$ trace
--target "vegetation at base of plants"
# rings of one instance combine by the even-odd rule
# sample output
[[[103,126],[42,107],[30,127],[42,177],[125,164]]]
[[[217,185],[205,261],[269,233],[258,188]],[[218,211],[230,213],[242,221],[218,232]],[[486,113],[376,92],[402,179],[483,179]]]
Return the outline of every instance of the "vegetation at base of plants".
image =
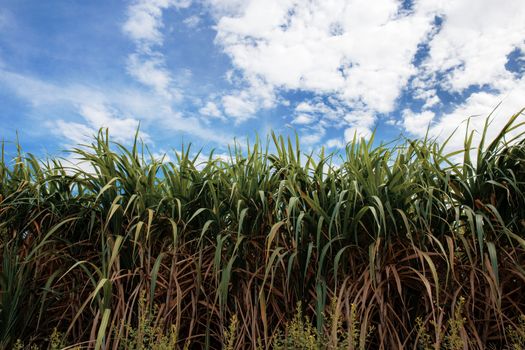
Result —
[[[111,141],[107,130],[101,130],[90,143],[70,150],[83,166],[74,166],[60,158],[41,159],[18,148],[16,154],[8,156],[3,142],[0,158],[0,349],[273,349],[521,349],[525,347],[525,123],[520,110],[495,134],[489,117],[483,130],[466,132],[462,151],[448,147],[454,135],[440,143],[431,138],[405,139],[382,145],[356,137],[339,153],[327,154],[324,149],[304,153],[298,141],[272,134],[268,140],[230,146],[228,157],[215,157],[212,151],[203,163],[201,154],[186,145],[170,159],[154,156],[138,139],[129,147]]]

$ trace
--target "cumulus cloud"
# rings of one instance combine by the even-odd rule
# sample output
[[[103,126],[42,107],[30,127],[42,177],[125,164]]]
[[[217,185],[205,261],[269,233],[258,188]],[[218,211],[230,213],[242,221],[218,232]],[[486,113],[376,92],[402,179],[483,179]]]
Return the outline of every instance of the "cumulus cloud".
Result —
[[[222,145],[231,143],[233,139],[233,136],[227,132],[212,129],[204,127],[198,118],[186,116],[172,111],[168,118],[164,118],[159,121],[159,125],[168,130],[174,130],[188,134],[193,136],[197,136],[204,140],[214,142]]]
[[[74,153],[70,153],[66,157],[62,159],[62,163],[66,168],[66,172],[71,175],[76,174],[80,171],[87,174],[92,174],[92,175],[96,174],[96,170],[93,166],[91,162],[83,160],[81,156]]]
[[[248,120],[254,118],[259,109],[263,108],[271,108],[275,106],[279,100],[274,89],[259,78],[251,77],[247,88],[243,90],[238,89],[230,92],[223,95],[221,101],[225,114],[233,118],[236,125]]]
[[[130,139],[136,132],[139,126],[139,121],[133,118],[119,116],[117,111],[110,110],[107,106],[101,105],[82,105],[79,112],[89,124],[96,128],[107,128],[112,131],[112,135],[117,140],[121,140],[124,142],[130,141]],[[149,141],[150,139],[148,134],[144,132],[140,132],[141,138],[145,141]]]
[[[499,132],[508,118],[521,110],[525,105],[525,77],[510,83],[507,88],[499,93],[481,92],[474,93],[450,112],[444,113],[438,121],[431,126],[430,130],[430,134],[442,140],[455,131],[454,137],[451,139],[448,146],[450,150],[458,150],[463,148],[463,144],[465,132],[467,125],[465,121],[466,117],[471,117],[469,121],[469,129],[478,131],[474,134],[473,144],[477,145],[481,138],[481,134],[486,118],[492,113],[491,118],[493,122],[492,126],[488,129],[487,136],[489,140],[494,138]],[[521,129],[512,131],[511,135],[515,135],[519,132],[525,130]],[[415,119],[428,112],[423,112],[418,115],[414,115]]]
[[[71,142],[76,145],[81,144],[88,144],[91,140],[94,135],[96,135],[96,131],[92,128],[87,125],[82,123],[70,122],[60,119],[55,122],[49,124],[55,134],[65,137],[71,144]]]
[[[324,122],[323,127],[343,127],[346,141],[356,133],[363,136],[370,135],[374,124],[379,116],[387,116],[400,107],[399,97],[406,91],[415,98],[423,101],[422,110],[404,111],[400,125],[413,135],[432,120],[438,129],[444,120],[450,121],[450,115],[456,115],[453,125],[467,117],[472,103],[485,96],[485,114],[495,106],[494,102],[519,86],[516,75],[506,69],[507,56],[511,51],[525,47],[525,8],[519,1],[502,3],[489,0],[472,1],[464,0],[449,2],[430,0],[414,1],[407,8],[405,2],[394,0],[378,0],[373,5],[363,0],[314,0],[306,2],[293,0],[252,0],[240,2],[235,0],[208,0],[208,5],[217,22],[216,42],[231,59],[235,69],[249,86],[255,79],[269,91],[304,91],[331,98],[333,105],[314,106],[320,102],[305,101],[296,108],[292,121],[295,125],[307,125],[317,118]],[[250,99],[240,93],[235,97],[222,99],[226,105],[225,112],[235,117],[254,113],[263,106],[252,101],[258,89],[252,89]],[[467,91],[467,100],[443,114],[440,108],[450,101],[441,101],[439,90],[460,94],[474,87],[474,92]],[[475,92],[482,87],[494,92],[488,93]],[[280,94],[273,94],[274,104]]]
[[[349,128],[345,129],[344,134],[344,138],[346,142],[351,142],[356,136],[358,139],[363,138],[368,139],[372,135],[372,131],[367,127],[357,125]]]
[[[373,7],[366,1],[310,1],[305,3],[289,0],[274,0],[264,1],[250,0],[241,8],[232,9],[230,15],[221,2],[211,1],[212,8],[219,6],[218,12],[223,15],[218,19],[216,41],[231,58],[235,68],[241,72],[249,82],[255,76],[273,89],[310,91],[337,99],[346,110],[363,109],[373,114],[391,112],[398,96],[415,70],[411,62],[417,50],[418,45],[432,28],[432,19],[430,15],[400,15],[400,3],[393,0],[382,0],[375,2]]]
[[[295,108],[295,116],[302,115],[317,116],[318,118],[322,118],[324,122],[330,121],[335,122],[340,121],[347,112],[347,107],[338,100],[333,98],[329,98],[326,102],[319,98],[312,98],[311,100],[305,101],[300,102]]]
[[[510,73],[505,68],[508,54],[516,48],[525,46],[525,8],[521,2],[507,2],[501,3],[488,0],[440,2],[426,0],[417,5],[420,12],[434,13],[442,17],[443,23],[439,31],[429,43],[429,54],[422,66],[422,71],[428,74],[443,73],[444,77],[437,83],[455,91],[462,91],[473,85],[493,84],[502,79],[508,79]]]
[[[438,138],[454,130],[466,118],[472,115],[486,115],[500,102],[504,102],[494,115],[498,122],[525,105],[524,69],[510,71],[508,54],[515,53],[515,65],[522,66],[525,49],[525,7],[518,1],[497,2],[493,1],[378,0],[373,3],[363,0],[206,0],[197,3],[199,16],[188,16],[181,12],[179,26],[194,28],[203,24],[216,31],[214,44],[230,58],[231,62],[223,82],[184,91],[183,87],[191,81],[192,71],[172,70],[170,52],[184,49],[176,39],[174,47],[164,47],[173,42],[165,40],[171,24],[166,13],[192,6],[190,0],[134,0],[126,7],[125,20],[121,25],[122,32],[134,45],[127,53],[123,71],[136,82],[121,90],[78,83],[46,82],[33,76],[14,73],[0,63],[0,83],[27,99],[35,109],[52,105],[68,105],[75,113],[76,120],[58,120],[54,127],[65,136],[77,140],[104,124],[128,133],[141,120],[171,130],[175,130],[223,143],[232,138],[209,129],[211,123],[230,121],[236,129],[243,123],[255,119],[261,110],[285,106],[290,112],[283,124],[297,129],[304,143],[339,147],[356,135],[369,136],[379,118],[414,135],[421,135],[430,123],[430,133]],[[0,10],[0,28],[5,27],[7,12]],[[482,117],[472,119],[470,127],[482,127]],[[463,132],[459,138],[451,140],[451,145],[461,146]],[[204,15],[202,8],[210,11]]]
[[[415,113],[408,109],[403,111],[403,125],[406,131],[414,135],[419,136],[423,136],[427,131],[429,127],[431,122],[435,118],[435,113],[431,111],[425,111],[421,113]]]
[[[472,2],[468,1],[438,2],[426,0],[417,3],[417,12],[434,14],[441,19],[442,23],[428,41],[428,53],[417,70],[417,74],[411,85],[414,97],[424,101],[421,110],[403,112],[403,124],[406,130],[417,135],[422,133],[418,129],[422,128],[432,120],[431,135],[443,139],[456,129],[456,133],[449,143],[450,149],[462,149],[466,125],[465,118],[472,117],[469,123],[470,130],[477,130],[474,137],[474,145],[478,142],[486,117],[501,103],[493,115],[495,123],[488,131],[488,139],[493,138],[508,117],[525,106],[525,83],[523,77],[508,70],[506,66],[509,54],[516,50],[522,50],[525,45],[525,7],[518,2],[510,2],[500,3],[487,0]],[[450,105],[445,109],[435,108],[447,102],[440,99],[437,90],[442,90],[448,94],[465,95],[458,103]]]

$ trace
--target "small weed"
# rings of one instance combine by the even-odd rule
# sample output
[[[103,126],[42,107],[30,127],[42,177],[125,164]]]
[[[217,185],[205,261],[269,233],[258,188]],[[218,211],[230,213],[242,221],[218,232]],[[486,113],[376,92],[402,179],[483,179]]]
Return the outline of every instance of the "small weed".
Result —
[[[519,319],[516,327],[514,328],[510,326],[507,327],[507,332],[509,336],[510,340],[510,350],[525,350],[525,315],[522,314]]]
[[[63,336],[60,332],[59,333],[55,327],[53,330],[53,332],[50,338],[49,350],[60,350],[63,346]]]
[[[230,321],[230,325],[229,328],[225,332],[224,336],[225,340],[225,350],[233,350],[235,345],[236,333],[238,324],[238,320],[236,315],[235,314],[231,317]]]
[[[283,337],[281,332],[277,331],[277,336],[274,341],[272,348],[276,350],[283,349],[294,349],[315,350],[319,348],[319,337],[317,332],[310,322],[306,321],[303,316],[302,309],[302,305],[299,301],[297,305],[295,314],[291,322],[287,323],[285,328],[284,337]]]
[[[145,298],[143,294],[139,300],[139,322],[136,328],[128,326],[128,335],[121,344],[120,347],[123,350],[169,350],[177,348],[177,338],[178,333],[175,325],[171,325],[169,332],[165,334],[163,328],[154,324],[155,317],[158,312],[158,307],[155,307],[151,314],[146,310],[145,303]]]
[[[458,302],[457,302],[453,317],[448,322],[448,333],[445,337],[445,348],[452,350],[460,350],[464,348],[465,343],[460,333],[464,326],[466,320],[463,316],[463,309],[465,302],[465,297],[460,297]]]
[[[416,327],[418,334],[418,348],[424,350],[431,350],[434,348],[432,342],[432,338],[428,332],[423,322],[421,317],[417,317],[416,320]]]

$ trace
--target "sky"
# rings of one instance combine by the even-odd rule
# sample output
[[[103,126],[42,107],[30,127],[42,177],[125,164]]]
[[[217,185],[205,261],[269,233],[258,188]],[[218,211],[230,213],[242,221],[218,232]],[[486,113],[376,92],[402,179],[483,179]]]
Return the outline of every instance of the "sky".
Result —
[[[114,141],[130,145],[139,125],[141,137],[155,153],[168,152],[190,142],[199,148],[224,152],[228,144],[270,134],[299,135],[303,149],[316,151],[321,148],[337,151],[356,135],[368,138],[375,129],[377,140],[389,141],[400,136],[421,137],[427,133],[441,140],[459,128],[449,147],[461,147],[467,118],[471,116],[470,127],[480,130],[487,116],[494,111],[489,136],[493,137],[509,117],[525,106],[525,0],[373,0],[138,0],[134,1],[86,0],[0,0],[0,138],[11,144],[18,138],[26,151],[38,154],[54,154],[77,144],[88,143],[100,127],[108,128]]]

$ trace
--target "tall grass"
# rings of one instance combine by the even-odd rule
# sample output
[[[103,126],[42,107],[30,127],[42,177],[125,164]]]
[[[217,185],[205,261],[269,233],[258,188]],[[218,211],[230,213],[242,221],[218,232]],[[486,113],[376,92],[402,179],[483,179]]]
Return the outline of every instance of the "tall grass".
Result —
[[[188,146],[175,154],[173,162],[156,159],[138,139],[130,148],[111,141],[107,131],[100,131],[91,144],[70,150],[91,168],[70,167],[60,159],[41,160],[19,149],[15,157],[7,160],[3,148],[0,165],[0,289],[0,348],[9,349],[17,344],[37,344],[45,349],[61,333],[62,343],[83,348],[110,349],[145,348],[154,343],[177,348],[271,348],[277,344],[294,344],[293,335],[310,339],[320,348],[381,349],[412,348],[504,349],[516,346],[516,339],[525,339],[522,315],[525,310],[525,151],[522,111],[511,117],[498,136],[489,145],[485,139],[488,122],[479,145],[473,145],[473,133],[466,134],[464,152],[447,152],[447,146],[432,139],[403,139],[394,144],[375,146],[373,140],[354,139],[341,154],[305,154],[297,141],[273,135],[266,143],[259,141],[244,148],[231,146],[228,160],[212,156],[201,165]]]

